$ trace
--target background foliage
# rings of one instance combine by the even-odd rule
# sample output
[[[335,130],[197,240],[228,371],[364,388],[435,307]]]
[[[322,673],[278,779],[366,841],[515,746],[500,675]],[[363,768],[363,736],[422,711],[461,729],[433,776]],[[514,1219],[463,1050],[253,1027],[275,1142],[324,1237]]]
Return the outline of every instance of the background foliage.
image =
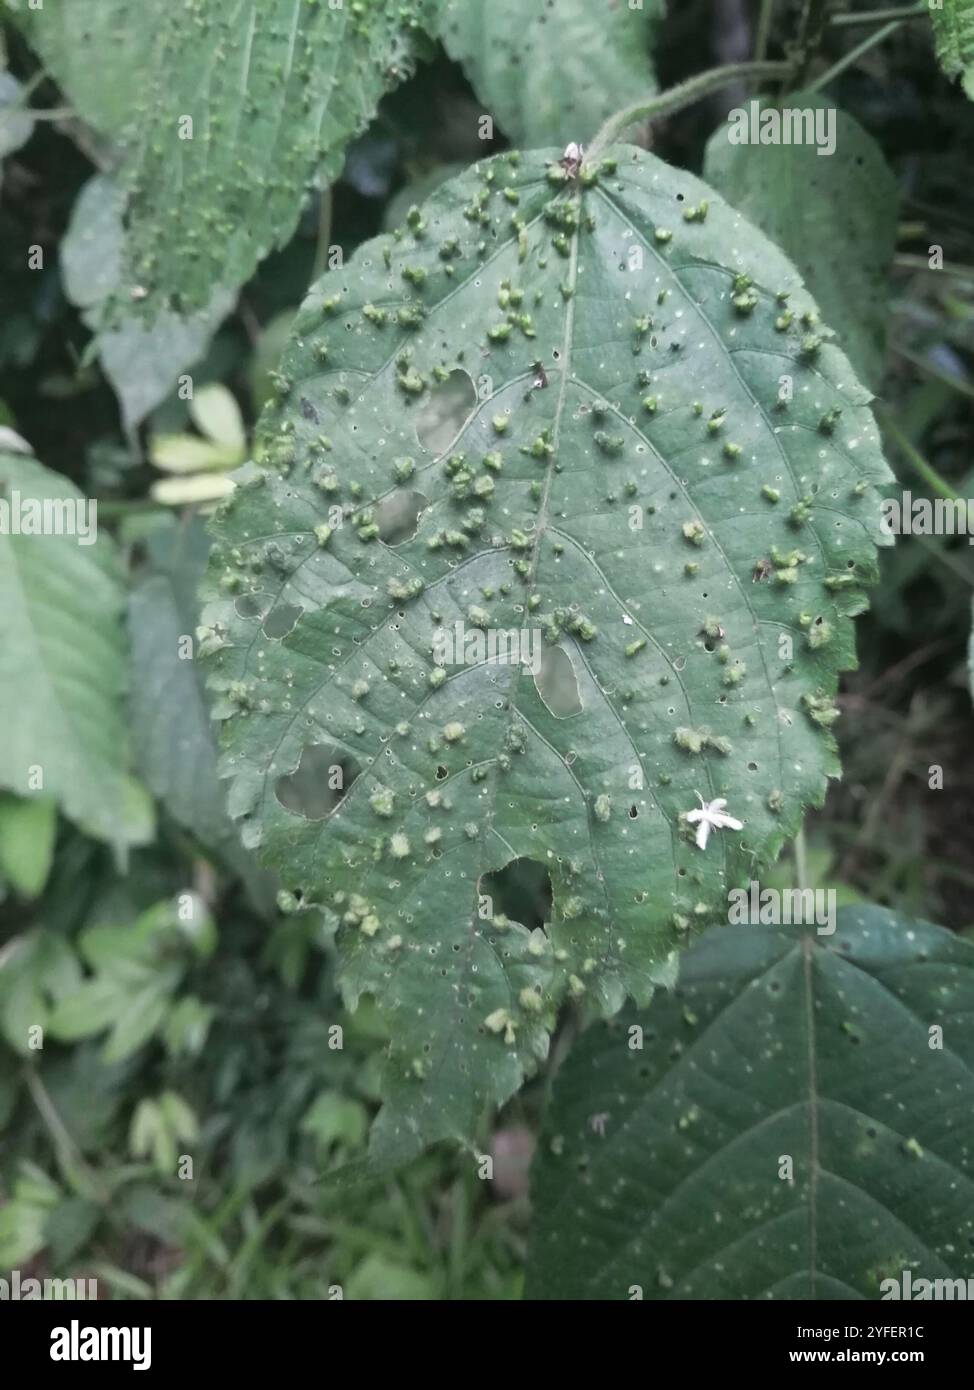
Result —
[[[581,1028],[576,1006],[562,1008],[547,1062],[505,1106],[485,1105],[471,1119],[470,1149],[494,1156],[494,1182],[479,1182],[473,1153],[446,1142],[377,1177],[364,1164],[388,1049],[400,1041],[368,997],[351,1012],[338,984],[339,948],[330,914],[298,911],[293,891],[244,848],[226,812],[208,700],[197,663],[166,660],[178,636],[194,633],[209,542],[197,508],[225,496],[268,401],[273,419],[299,350],[280,360],[309,286],[356,283],[355,249],[400,225],[438,186],[486,156],[589,139],[611,112],[717,64],[749,58],[770,12],[769,57],[797,56],[793,104],[827,100],[841,107],[838,154],[766,147],[732,151],[711,137],[729,111],[759,91],[743,80],[633,133],[676,170],[702,176],[793,260],[860,377],[877,395],[890,466],[915,495],[970,494],[974,278],[970,5],[961,0],[898,25],[844,67],[841,60],[884,26],[863,21],[868,6],[697,0],[594,12],[576,1],[510,7],[464,0],[302,6],[214,1],[130,6],[115,0],[5,0],[0,71],[0,489],[99,499],[100,539],[92,548],[0,536],[0,882],[0,1269],[98,1276],[115,1296],[288,1297],[437,1298],[519,1296],[528,1266],[528,1165],[544,1120],[527,1291],[540,1296],[626,1296],[611,1281],[619,1212],[588,1228],[593,1163],[619,1171],[626,1154],[601,1155],[591,1116],[637,1107],[642,1152],[675,1144],[690,1167],[722,1134],[696,1130],[697,1093],[671,1052],[760,969],[785,983],[766,1025],[781,1046],[801,1041],[788,1003],[809,998],[788,974],[794,947],[771,934],[746,949],[727,929],[704,938],[687,959],[684,996],[656,997],[643,1021],[662,1041],[609,1107],[593,1098],[591,1075],[617,1023]],[[845,775],[806,821],[804,881],[840,889],[854,965],[822,952],[822,975],[845,969],[869,1001],[851,1001],[835,1025],[867,1078],[886,1009],[952,1017],[968,1009],[972,803],[968,666],[973,566],[965,539],[913,536],[882,552],[870,612],[856,620],[859,668],[842,679],[834,730]],[[906,1134],[875,1113],[881,1136],[836,1131],[836,1148],[866,1143],[881,1151],[889,1222],[867,1264],[828,1268],[828,1278],[868,1296],[885,1267],[915,1254],[894,1223],[912,1204],[910,1162],[948,1142],[925,1113]],[[774,1250],[761,1249],[733,1289],[715,1279],[707,1244],[691,1250],[677,1221],[645,1276],[645,1297],[797,1293]],[[944,925],[917,928],[944,973],[944,996],[924,997],[909,959],[864,959],[864,902]],[[526,859],[492,885],[504,912],[531,932],[552,920],[552,883]],[[962,1220],[926,1177],[913,1229],[939,1251]],[[596,1277],[568,1269],[560,1244],[567,1229],[606,1248]],[[776,1106],[785,1068],[725,1122],[743,1147],[762,1104]],[[822,1056],[840,1106],[860,1083],[835,1042]],[[22,795],[36,747],[64,771],[37,798]],[[798,870],[790,847],[764,882],[791,885]],[[972,1177],[955,1154],[941,1179],[963,1193]],[[745,1040],[716,1038],[720,1055],[744,1055]],[[193,118],[193,142],[169,138],[182,117]],[[967,1094],[966,1056],[946,1105]],[[27,1048],[28,1028],[45,1027],[43,1053]],[[192,1179],[173,1176],[185,1152],[195,1156]],[[908,1072],[915,1041],[903,1033],[899,1060]],[[932,245],[943,247],[944,271],[929,269]]]

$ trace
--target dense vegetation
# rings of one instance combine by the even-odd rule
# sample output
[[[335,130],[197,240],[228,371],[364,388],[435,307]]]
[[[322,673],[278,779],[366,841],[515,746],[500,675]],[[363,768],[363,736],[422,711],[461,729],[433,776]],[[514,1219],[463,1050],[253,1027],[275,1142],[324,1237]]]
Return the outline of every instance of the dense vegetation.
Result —
[[[884,1279],[974,1277],[974,956],[971,909],[971,558],[966,531],[974,389],[974,3],[885,7],[831,0],[206,0],[0,0],[0,727],[0,1269],[92,1278],[121,1298],[880,1298]],[[743,906],[752,888],[830,912],[799,924]],[[943,524],[890,526],[890,499],[912,517],[910,497]],[[519,660],[495,660],[498,633],[521,643]],[[781,135],[791,109],[807,114],[798,142]],[[769,138],[734,142],[742,114]],[[25,517],[76,520],[54,536]]]

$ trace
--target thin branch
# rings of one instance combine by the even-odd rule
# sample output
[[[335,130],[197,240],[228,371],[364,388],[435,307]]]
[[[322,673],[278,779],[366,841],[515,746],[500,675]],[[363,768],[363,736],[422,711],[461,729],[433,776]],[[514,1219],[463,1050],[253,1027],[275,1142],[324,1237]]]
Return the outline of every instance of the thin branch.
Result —
[[[652,120],[685,108],[722,88],[740,81],[753,80],[786,81],[795,69],[791,62],[752,61],[724,66],[701,73],[649,100],[635,104],[615,114],[605,122],[586,153],[587,161],[593,161],[631,126],[644,120]]]
[[[766,59],[767,52],[773,16],[774,0],[761,0],[761,6],[757,26],[754,51],[754,57],[756,61],[762,61]]]
[[[853,65],[872,48],[879,45],[900,28],[905,19],[897,19],[883,26],[865,39],[806,88],[808,93],[819,91],[837,78],[840,74]]]

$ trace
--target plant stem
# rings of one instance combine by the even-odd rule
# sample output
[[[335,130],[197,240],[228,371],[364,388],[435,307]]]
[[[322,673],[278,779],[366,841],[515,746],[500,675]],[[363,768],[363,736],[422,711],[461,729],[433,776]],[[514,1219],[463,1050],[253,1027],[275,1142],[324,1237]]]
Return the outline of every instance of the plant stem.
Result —
[[[894,264],[896,267],[913,270],[923,270],[967,280],[974,280],[974,267],[967,265],[945,264],[939,268],[930,265],[926,257],[904,253],[895,256]]]
[[[831,16],[830,25],[837,27],[847,27],[902,19],[907,20],[919,17],[928,11],[927,0],[912,5],[893,7],[873,11],[836,15]]]
[[[795,872],[798,889],[803,890],[809,886],[807,864],[805,830],[804,822],[794,841]]]
[[[909,462],[917,474],[924,479],[933,490],[946,500],[955,501],[963,500],[960,496],[915,447],[885,407],[876,404],[875,413],[883,429],[894,441],[900,451]]]
[[[633,124],[673,113],[695,103],[715,91],[739,81],[763,79],[785,81],[795,69],[791,62],[750,61],[727,65],[698,74],[645,102],[640,102],[622,110],[608,119],[599,131],[586,154],[587,161],[593,161],[614,141]]]
[[[901,26],[905,21],[901,18],[888,23],[870,35],[813,82],[806,87],[806,91],[810,94],[820,90],[831,82],[849,67],[854,65],[867,51],[881,43]]]
[[[909,362],[921,373],[951,388],[968,399],[974,399],[974,388],[967,382],[938,367],[933,363],[916,355],[901,347],[894,346],[893,351],[904,360]]]
[[[773,14],[774,0],[761,0],[761,6],[757,25],[754,50],[754,57],[756,61],[763,61],[766,57]]]

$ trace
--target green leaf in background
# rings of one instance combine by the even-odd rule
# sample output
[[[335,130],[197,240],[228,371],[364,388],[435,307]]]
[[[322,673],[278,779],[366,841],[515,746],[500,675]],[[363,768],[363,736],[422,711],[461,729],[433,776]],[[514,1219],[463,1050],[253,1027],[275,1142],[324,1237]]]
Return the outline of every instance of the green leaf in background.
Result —
[[[373,994],[389,1018],[388,1100],[372,1135],[375,1157],[402,1156],[439,1137],[472,1135],[485,1101],[505,1101],[546,1049],[557,1006],[568,994],[610,1014],[628,993],[646,1002],[693,923],[726,911],[726,892],[793,834],[837,767],[831,734],[838,671],[854,663],[854,626],[881,540],[876,485],[888,477],[864,391],[783,254],[697,179],[629,146],[574,179],[556,151],[498,156],[441,187],[400,233],[365,244],[344,273],[329,272],[306,299],[282,364],[281,403],[265,413],[256,468],[216,514],[209,605],[202,615],[234,815],[294,896],[337,913],[346,999]],[[546,931],[531,931],[496,912],[484,877],[524,856],[550,875],[554,905]],[[515,632],[514,661],[433,657],[458,622],[470,636]],[[687,813],[722,797],[744,832],[717,831],[701,851]],[[545,663],[557,658],[577,689],[576,713],[556,712],[543,698]],[[458,419],[431,444],[428,420],[459,381],[469,394]],[[324,797],[330,770],[343,770],[343,799]]]
[[[57,828],[57,807],[54,801],[43,798],[22,798],[0,793],[0,877],[7,879],[19,893],[26,897],[36,897],[42,892],[50,871]]]
[[[796,928],[726,927],[711,931],[683,957],[678,989],[643,1014],[592,1027],[577,1043],[557,1079],[532,1177],[536,1218],[526,1294],[542,1299],[878,1299],[884,1278],[974,1278],[974,949],[943,929],[870,906],[840,910],[834,936],[805,934]],[[633,1046],[632,1024],[642,1028],[642,1051]]]
[[[91,925],[80,934],[79,950],[94,973],[59,999],[47,1022],[51,1032],[62,1041],[74,1041],[111,1030],[101,1054],[107,1065],[129,1058],[162,1029],[171,1043],[172,1037],[165,1025],[175,1006],[174,997],[185,972],[189,950],[205,958],[212,954],[216,941],[215,926],[203,900],[188,892],[175,901],[163,901],[143,913],[133,925]]]
[[[27,142],[33,132],[35,121],[24,105],[22,85],[0,65],[0,187],[2,187],[2,161],[10,154],[15,152]],[[2,47],[0,47],[0,64],[3,57]]]
[[[82,120],[104,134],[118,139],[130,125],[144,95],[145,76],[152,57],[154,39],[173,8],[171,0],[139,0],[136,6],[129,0],[47,0],[39,7],[27,0],[6,0],[7,6],[33,44],[51,76],[59,84]]]
[[[23,1163],[21,1174],[13,1185],[13,1190],[0,1208],[0,1267],[6,1270],[25,1266],[44,1246],[46,1241],[45,1226],[61,1197],[60,1190],[51,1178],[33,1163]]]
[[[650,54],[664,9],[664,0],[647,0],[636,9],[623,0],[559,0],[557,4],[525,4],[524,0],[444,0],[438,30],[449,55],[462,64],[475,91],[513,144],[531,147],[589,141],[610,114],[655,92],[657,84]]]
[[[409,72],[422,38],[417,24],[427,0],[364,0],[339,6],[291,0],[153,0],[148,4],[122,4],[114,0],[47,0],[42,11],[22,15],[26,32],[71,102],[125,148],[122,178],[127,192],[125,278],[115,299],[115,321],[132,317],[125,298],[134,292],[150,318],[168,308],[186,312],[205,309],[218,287],[233,290],[249,278],[262,258],[292,238],[307,188],[326,186],[340,171],[346,145],[370,121],[385,90]],[[104,96],[106,54],[130,58],[119,92]]]
[[[31,1032],[35,1028],[47,1029],[52,1011],[64,1000],[76,993],[82,978],[81,967],[71,946],[57,933],[41,928],[13,938],[5,943],[0,954],[0,1030],[8,1044],[22,1056],[37,1056],[44,1037]]]
[[[939,8],[931,5],[930,14],[934,32],[937,54],[943,70],[952,78],[962,77],[964,91],[974,101],[974,0],[944,0]]]
[[[227,815],[223,790],[217,776],[216,727],[211,721],[196,653],[197,606],[196,589],[206,567],[209,540],[200,520],[167,523],[147,537],[147,563],[131,588],[128,601],[128,624],[132,666],[131,718],[138,768],[147,785],[173,818],[208,848],[217,852],[242,875],[256,901],[268,906],[272,898],[269,879],[241,847],[238,833]]]
[[[895,247],[898,209],[897,183],[878,144],[850,115],[835,109],[835,152],[823,156],[815,144],[731,144],[727,136],[732,125],[724,122],[711,137],[705,154],[704,175],[719,191],[793,259],[860,377],[876,391],[883,377],[889,304],[888,275]],[[787,95],[788,108],[828,111],[834,105],[820,96],[797,92]]]
[[[118,324],[108,325],[106,312],[114,294],[124,290],[124,232],[122,218],[126,196],[116,181],[106,175],[96,175],[83,187],[72,212],[71,221],[60,248],[62,272],[66,295],[80,310],[93,335],[104,370],[119,399],[124,427],[130,432],[170,394],[183,370],[201,359],[216,329],[235,305],[234,291],[218,287],[203,310],[186,316],[164,309],[151,324],[129,313]]]
[[[0,509],[13,515],[12,504],[39,507],[53,502],[59,516],[71,518],[78,534],[10,534],[0,530],[0,611],[4,616],[4,640],[0,648],[0,784],[21,796],[38,790],[55,799],[68,817],[116,846],[145,842],[152,834],[151,805],[128,774],[128,737],[121,703],[127,676],[121,620],[123,598],[110,541],[94,535],[94,512],[70,481],[25,456],[0,454]]]

